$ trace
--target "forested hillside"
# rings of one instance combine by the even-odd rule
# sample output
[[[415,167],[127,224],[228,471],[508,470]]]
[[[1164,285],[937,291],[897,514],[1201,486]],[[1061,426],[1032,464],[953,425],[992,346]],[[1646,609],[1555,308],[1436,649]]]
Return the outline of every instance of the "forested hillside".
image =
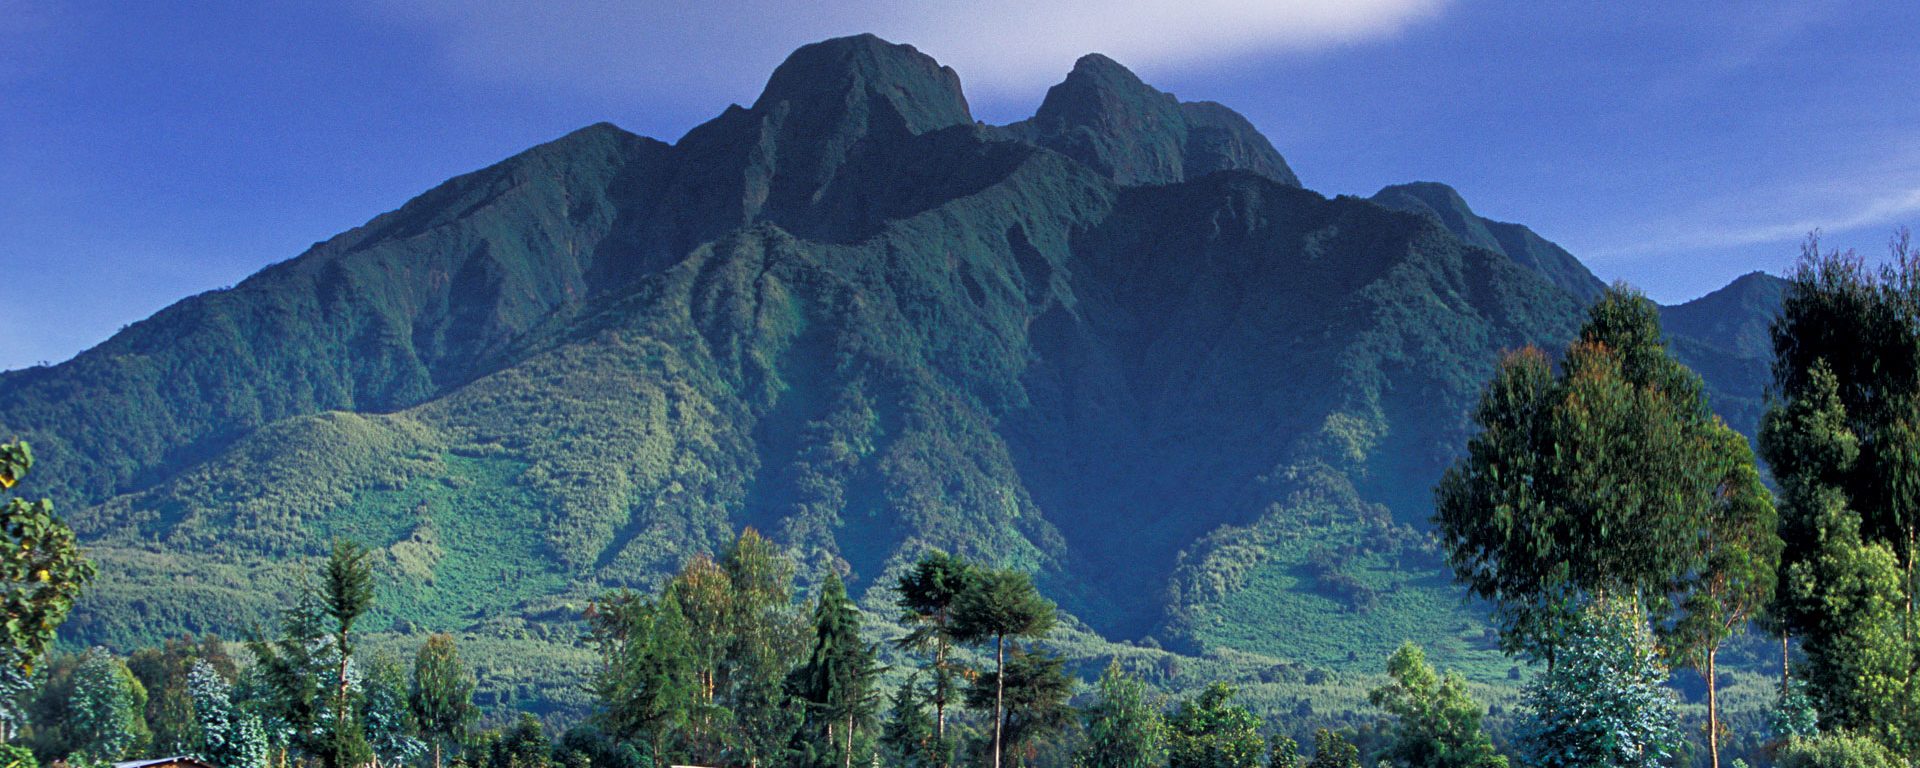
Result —
[[[744,526],[759,529],[797,561],[803,587],[837,571],[867,607],[891,606],[898,573],[932,548],[1031,573],[1066,614],[1056,640],[1082,663],[1128,648],[1164,666],[1160,683],[1176,688],[1228,668],[1255,677],[1254,701],[1280,707],[1314,673],[1370,672],[1407,638],[1481,683],[1505,677],[1509,666],[1426,536],[1435,480],[1466,444],[1469,412],[1504,349],[1564,346],[1602,286],[1571,254],[1522,226],[1483,219],[1442,184],[1396,185],[1369,199],[1313,193],[1245,119],[1219,104],[1178,102],[1103,56],[1085,57],[1026,122],[992,127],[973,120],[956,74],[914,49],[862,35],[803,47],[775,72],[753,106],[733,106],[670,145],[597,124],[445,184],[228,289],[188,298],[61,365],[0,373],[0,436],[28,439],[41,457],[35,487],[59,503],[102,571],[64,632],[70,643],[133,647],[181,632],[239,634],[267,623],[335,536],[368,544],[384,588],[368,627],[394,643],[430,632],[460,632],[480,667],[483,702],[549,712],[582,706],[581,609],[611,587],[654,587],[697,554],[719,552]],[[1704,374],[1713,406],[1751,435],[1771,354],[1763,331],[1780,304],[1779,280],[1758,274],[1665,314],[1674,354]]]

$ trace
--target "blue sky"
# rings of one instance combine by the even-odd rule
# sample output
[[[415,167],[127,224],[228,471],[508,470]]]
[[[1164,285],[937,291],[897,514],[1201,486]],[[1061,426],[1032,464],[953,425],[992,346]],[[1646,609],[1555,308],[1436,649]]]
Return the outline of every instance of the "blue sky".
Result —
[[[769,72],[796,45],[862,30],[913,44],[959,70],[977,117],[999,123],[1026,117],[1081,52],[1106,52],[1164,90],[1234,106],[1268,134],[1310,189],[1364,195],[1393,182],[1434,179],[1455,185],[1482,216],[1524,223],[1575,252],[1604,278],[1628,280],[1666,303],[1696,297],[1749,270],[1784,271],[1808,229],[1824,228],[1826,244],[1879,254],[1893,228],[1920,222],[1920,3],[1560,3],[1438,0],[1072,1],[848,2],[808,5],[736,0],[705,3],[364,0],[328,5],[290,2],[64,3],[0,0],[0,369],[62,360],[180,298],[225,285],[400,204],[438,182],[601,119],[669,142],[731,103],[750,103]]]

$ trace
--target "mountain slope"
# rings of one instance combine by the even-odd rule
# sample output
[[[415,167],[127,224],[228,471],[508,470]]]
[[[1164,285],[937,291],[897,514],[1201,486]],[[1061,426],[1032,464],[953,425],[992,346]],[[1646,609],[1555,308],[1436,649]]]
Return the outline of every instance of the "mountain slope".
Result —
[[[402,634],[450,629],[522,650],[489,660],[488,695],[544,709],[578,706],[578,649],[552,654],[566,668],[515,662],[531,648],[572,647],[582,601],[614,586],[643,586],[751,524],[799,557],[807,579],[840,568],[871,607],[888,606],[887,576],[933,546],[1035,572],[1081,636],[1144,638],[1188,652],[1248,654],[1249,664],[1373,665],[1407,631],[1488,678],[1505,671],[1423,535],[1433,481],[1466,439],[1466,413],[1502,349],[1565,343],[1599,284],[1573,257],[1522,227],[1484,220],[1439,184],[1389,188],[1371,201],[1309,192],[1247,121],[1218,104],[1182,104],[1101,56],[1083,58],[1030,121],[996,129],[973,122],[955,73],[912,48],[861,35],[803,47],[778,68],[753,106],[731,108],[670,146],[599,124],[445,185],[231,289],[187,299],[64,365],[0,375],[0,429],[43,447],[45,484],[106,567],[70,628],[79,642],[137,643],[169,631],[233,632],[265,620],[331,536],[353,536],[376,548],[387,588],[371,626]],[[1715,399],[1755,398],[1752,330],[1771,305],[1758,279],[1669,312],[1682,359],[1701,360]]]
[[[1435,219],[1466,243],[1497,252],[1538,272],[1554,284],[1585,302],[1596,300],[1605,285],[1571,254],[1522,225],[1488,220],[1475,213],[1457,191],[1447,185],[1433,182],[1415,182],[1383,188],[1370,199],[1377,204],[1393,209],[1422,214]]]

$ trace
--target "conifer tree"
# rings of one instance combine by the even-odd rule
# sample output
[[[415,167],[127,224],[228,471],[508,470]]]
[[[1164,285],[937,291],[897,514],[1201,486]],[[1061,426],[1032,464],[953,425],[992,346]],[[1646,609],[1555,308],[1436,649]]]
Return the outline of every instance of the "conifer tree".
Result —
[[[379,765],[405,765],[427,752],[426,744],[419,738],[414,719],[409,711],[407,678],[398,661],[384,653],[374,654],[365,668],[358,721],[372,754]]]
[[[992,639],[995,652],[995,681],[1005,681],[1008,638],[1040,638],[1051,630],[1056,618],[1056,606],[1039,594],[1027,574],[1009,570],[989,570],[980,572],[968,580],[967,587],[956,600],[953,609],[954,636],[964,642],[979,643]],[[1000,768],[1004,743],[1005,707],[1004,685],[996,685],[993,710],[993,766]]]
[[[269,747],[265,731],[257,714],[240,710],[233,702],[233,686],[206,660],[195,660],[188,675],[188,687],[201,738],[201,747],[193,751],[218,768],[266,768],[269,756]]]
[[[353,655],[353,626],[373,603],[373,575],[368,551],[352,541],[337,539],[327,562],[321,568],[321,599],[326,615],[330,619],[336,657],[331,705],[332,725],[329,743],[323,755],[328,768],[357,768],[373,756],[362,728],[354,722],[356,710],[349,670]]]
[[[886,746],[890,759],[889,764],[909,768],[933,768],[943,763],[933,718],[927,709],[928,695],[920,689],[918,675],[914,674],[904,680],[891,699],[890,714],[885,727],[882,742]]]
[[[936,738],[946,741],[947,705],[951,702],[960,670],[951,662],[950,655],[955,638],[953,609],[960,597],[969,587],[975,571],[973,566],[962,558],[936,550],[923,556],[896,584],[900,595],[896,604],[902,609],[902,621],[911,629],[898,643],[904,648],[933,653],[929,669],[932,684],[930,700],[934,709]]]
[[[1670,673],[1661,661],[1646,620],[1631,600],[1591,603],[1583,610],[1556,663],[1526,686],[1522,705],[1530,717],[1524,722],[1519,744],[1525,765],[1540,768],[1592,768],[1600,765],[1621,768],[1658,768],[1669,763],[1681,741],[1675,694],[1664,686]]]
[[[847,596],[838,574],[829,573],[814,612],[814,641],[807,661],[792,673],[788,685],[790,693],[800,701],[806,712],[805,738],[806,764],[820,768],[835,765],[850,768],[855,761],[858,734],[868,727],[878,707],[874,685],[880,670],[876,657],[876,649],[859,638],[860,612]]]
[[[1046,738],[1060,732],[1073,721],[1073,713],[1067,702],[1072,694],[1073,682],[1066,676],[1064,659],[1056,654],[1036,652],[1016,645],[1009,649],[1003,671],[982,675],[968,692],[969,704],[977,709],[985,709],[994,703],[996,696],[1003,696],[1005,724],[1003,746],[1013,756],[1012,763],[1017,766],[1026,765],[1034,756],[1035,746]]]
[[[95,762],[111,762],[142,754],[148,746],[152,736],[143,717],[148,697],[143,687],[122,662],[103,648],[96,647],[87,652],[73,673],[68,734],[76,753],[84,760]]]

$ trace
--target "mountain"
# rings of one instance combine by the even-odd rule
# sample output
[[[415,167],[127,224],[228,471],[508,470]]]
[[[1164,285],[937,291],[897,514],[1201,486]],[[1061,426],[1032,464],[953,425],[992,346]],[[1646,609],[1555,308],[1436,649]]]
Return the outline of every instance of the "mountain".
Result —
[[[1541,237],[1525,226],[1486,219],[1476,214],[1454,188],[1436,182],[1416,182],[1385,187],[1370,198],[1375,203],[1391,209],[1416,213],[1435,219],[1464,242],[1499,253],[1537,272],[1558,287],[1586,302],[1591,302],[1599,297],[1606,286],[1571,254],[1559,246]]]
[[[371,624],[393,643],[424,631],[458,631],[480,661],[485,703],[550,711],[579,707],[579,609],[609,587],[645,585],[748,525],[769,533],[801,561],[805,580],[842,568],[866,604],[886,615],[890,575],[931,547],[1030,570],[1069,613],[1067,649],[1082,661],[1120,653],[1154,655],[1171,686],[1224,665],[1276,686],[1295,669],[1371,670],[1406,636],[1484,681],[1508,670],[1423,532],[1433,483],[1467,438],[1467,412],[1503,349],[1566,343],[1599,284],[1572,256],[1522,227],[1483,220],[1443,185],[1392,187],[1370,200],[1309,192],[1245,119],[1217,104],[1181,104],[1100,55],[1083,58],[1029,121],[997,127],[974,122],[955,73],[912,48],[861,35],[804,46],[779,67],[752,107],[732,107],[670,145],[597,124],[452,181],[230,288],[185,299],[62,365],[0,373],[0,432],[32,440],[42,459],[31,487],[57,499],[103,569],[68,630],[72,642],[128,646],[182,631],[234,633],[265,623],[333,536],[373,545],[386,586]],[[1778,286],[1756,277],[1668,313],[1676,350],[1701,365],[1717,404],[1755,402],[1766,364],[1750,342],[1778,305]]]

